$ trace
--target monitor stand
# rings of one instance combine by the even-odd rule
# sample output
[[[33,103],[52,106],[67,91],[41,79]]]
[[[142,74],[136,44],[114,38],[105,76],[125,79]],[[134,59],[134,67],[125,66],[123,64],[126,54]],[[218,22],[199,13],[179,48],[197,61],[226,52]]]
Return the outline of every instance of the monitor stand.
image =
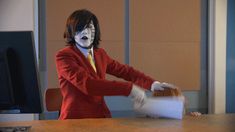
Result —
[[[8,126],[6,127],[0,127],[0,132],[30,132],[31,126]]]

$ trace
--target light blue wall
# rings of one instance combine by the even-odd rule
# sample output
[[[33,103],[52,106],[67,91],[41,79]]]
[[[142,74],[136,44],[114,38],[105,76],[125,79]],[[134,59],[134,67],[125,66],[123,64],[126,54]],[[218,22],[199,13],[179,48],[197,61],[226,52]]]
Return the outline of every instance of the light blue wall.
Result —
[[[235,113],[235,0],[228,0],[227,3],[228,4],[227,9],[227,47],[226,72],[226,112],[229,113]]]

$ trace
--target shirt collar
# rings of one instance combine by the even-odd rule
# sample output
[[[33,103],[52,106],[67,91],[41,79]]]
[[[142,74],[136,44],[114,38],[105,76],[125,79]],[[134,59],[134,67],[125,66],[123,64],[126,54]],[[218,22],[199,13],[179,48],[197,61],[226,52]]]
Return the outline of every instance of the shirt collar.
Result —
[[[76,46],[83,54],[87,59],[88,53],[88,51],[91,50],[92,56],[92,58],[94,58],[93,47],[90,49],[86,49],[81,47],[76,44]]]

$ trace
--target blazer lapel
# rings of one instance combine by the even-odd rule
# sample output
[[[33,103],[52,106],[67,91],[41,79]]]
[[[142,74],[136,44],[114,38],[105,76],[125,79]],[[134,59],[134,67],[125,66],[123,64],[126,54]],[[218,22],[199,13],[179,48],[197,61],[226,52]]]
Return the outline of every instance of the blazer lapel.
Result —
[[[97,77],[97,74],[93,68],[88,60],[79,49],[78,50],[76,46],[73,46],[73,48],[78,55],[82,60],[82,63],[85,63],[85,69],[87,69],[93,76]],[[98,68],[96,67],[97,72],[98,72]],[[95,61],[95,66],[96,64],[96,59]]]

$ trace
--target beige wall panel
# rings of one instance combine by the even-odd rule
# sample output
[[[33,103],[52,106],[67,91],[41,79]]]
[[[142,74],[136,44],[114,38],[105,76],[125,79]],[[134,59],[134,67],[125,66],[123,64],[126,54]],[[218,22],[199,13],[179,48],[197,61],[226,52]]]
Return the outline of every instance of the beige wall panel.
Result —
[[[124,63],[124,45],[123,43],[125,42],[121,41],[102,41],[100,45],[100,47],[104,48],[108,55],[112,58],[120,62],[120,63]]]
[[[136,69],[143,71],[148,75],[152,76],[155,79],[159,81],[165,81],[173,83],[179,87],[184,90],[199,90],[200,86],[200,60],[200,56],[195,56],[200,53],[200,47],[194,43],[188,43],[184,44],[180,43],[164,43],[158,44],[158,47],[155,47],[156,43],[135,43],[135,48],[131,48],[131,54],[132,56],[130,62]]]
[[[64,41],[58,40],[56,40],[54,41],[51,40],[46,43],[49,45],[51,45],[47,47],[47,63],[48,77],[47,75],[48,79],[48,87],[50,88],[59,87],[58,79],[57,74],[56,67],[55,56],[58,51],[64,47],[66,47],[63,45],[65,45]]]
[[[130,0],[130,34],[131,38],[130,47],[130,65],[131,65],[154,77],[156,79],[162,81],[170,82],[175,84],[179,86],[182,90],[200,90],[200,71],[201,73],[200,64],[200,34],[201,30],[200,23],[200,0],[149,0],[145,1],[139,0]]]
[[[125,58],[124,54],[125,50],[124,52],[124,44],[121,45],[120,43],[124,43],[123,41],[119,42],[119,41],[114,42],[116,41],[102,41],[101,46],[101,47],[105,47],[105,49],[108,55],[115,60],[123,64],[124,64],[124,56]],[[123,79],[120,79],[111,75],[108,75],[107,73],[106,78],[109,80],[114,80],[123,81]]]
[[[130,0],[130,18],[131,16],[130,22],[131,40],[141,41],[148,42],[164,41],[171,42],[187,41],[192,42],[200,40],[200,0],[142,0]]]
[[[63,39],[63,34],[65,27],[66,20],[71,13],[78,9],[87,9],[93,12],[98,18],[100,23],[102,38],[102,40],[123,40],[124,36],[124,1],[122,0],[100,0],[96,1],[92,0],[75,0],[77,1],[71,0],[47,0],[47,32],[48,39]]]
[[[46,13],[47,35],[47,55],[48,77],[48,87],[59,87],[58,81],[55,64],[55,55],[58,50],[66,46],[63,38],[63,34],[65,27],[66,20],[72,12],[78,9],[87,9],[91,11],[98,17],[100,25],[101,31],[101,44],[100,46],[106,50],[110,56],[122,63],[124,62],[124,0],[114,0],[116,1],[108,0],[101,0],[97,1],[91,0],[75,0],[77,1],[71,0],[46,0]],[[107,77],[110,79],[116,79],[111,77]]]

